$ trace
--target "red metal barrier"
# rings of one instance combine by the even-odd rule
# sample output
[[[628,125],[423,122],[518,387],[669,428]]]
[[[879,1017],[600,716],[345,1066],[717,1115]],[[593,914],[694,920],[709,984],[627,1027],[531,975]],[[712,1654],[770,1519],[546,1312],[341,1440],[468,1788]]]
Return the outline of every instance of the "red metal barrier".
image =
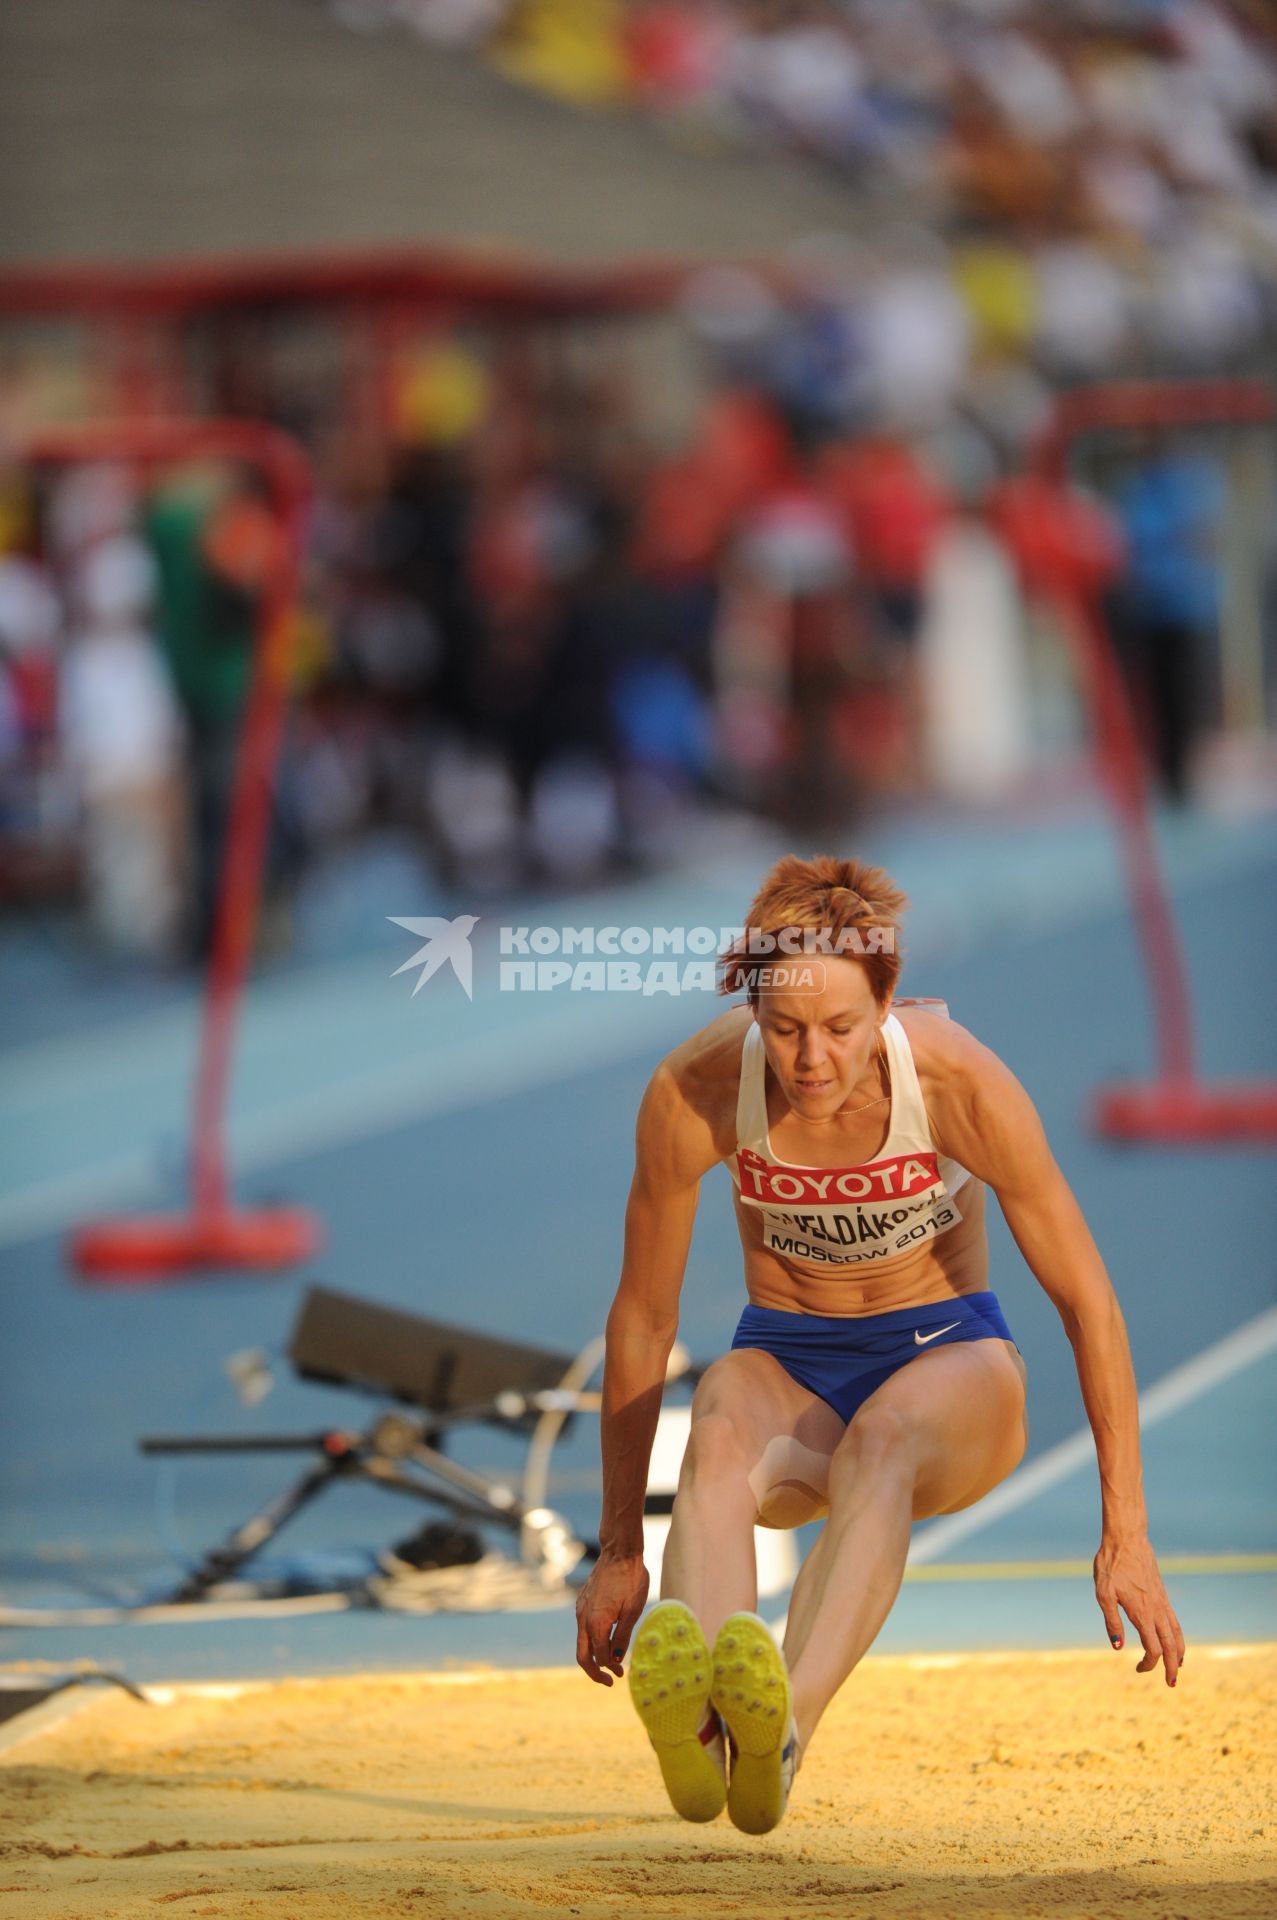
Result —
[[[337,252],[266,254],[118,266],[99,264],[0,269],[0,320],[21,321],[72,317],[87,329],[91,359],[114,412],[130,418],[199,410],[202,383],[195,322],[230,331],[281,314],[325,312],[354,360],[368,353],[384,366],[389,346],[407,328],[465,317],[508,328],[584,319],[601,320],[668,309],[693,265],[670,260],[636,262],[601,268],[569,267],[497,254],[416,248],[380,248]]]
[[[1086,567],[1057,566],[1052,585],[1077,662],[1091,717],[1100,777],[1116,823],[1154,1017],[1156,1072],[1153,1081],[1112,1084],[1096,1091],[1092,1120],[1101,1133],[1114,1138],[1176,1143],[1277,1141],[1277,1080],[1231,1083],[1202,1082],[1197,1067],[1192,996],[1184,953],[1159,854],[1142,753],[1096,579]],[[1036,471],[1052,482],[1063,480],[1074,445],[1082,436],[1121,430],[1219,425],[1273,426],[1277,421],[1277,394],[1265,381],[1117,383],[1075,390],[1062,397],[1036,452]]]
[[[0,313],[16,316],[105,314],[175,318],[218,311],[355,305],[408,307],[543,318],[667,309],[680,283],[702,262],[659,259],[599,267],[566,267],[533,259],[444,249],[386,248],[209,257],[150,265],[86,263],[61,266],[7,267],[0,273]]]
[[[266,590],[239,750],[206,988],[190,1136],[190,1206],[182,1215],[114,1220],[85,1225],[71,1237],[70,1258],[84,1276],[101,1282],[153,1281],[194,1268],[280,1268],[310,1257],[322,1240],[318,1221],[297,1208],[236,1209],[230,1193],[225,1148],[226,1099],[237,1014],[251,958],[287,699],[291,645],[310,481],[307,460],[293,439],[269,425],[246,421],[105,422],[39,433],[21,451],[32,463],[65,464],[109,460],[150,472],[160,465],[196,457],[249,463],[262,475],[284,535]]]

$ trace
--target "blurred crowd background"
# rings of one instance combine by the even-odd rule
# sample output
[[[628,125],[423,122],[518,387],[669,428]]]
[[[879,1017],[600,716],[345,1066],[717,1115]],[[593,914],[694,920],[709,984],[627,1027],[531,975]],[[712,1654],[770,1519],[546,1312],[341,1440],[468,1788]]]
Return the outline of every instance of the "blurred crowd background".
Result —
[[[1242,742],[1262,767],[1277,719],[1277,535],[1271,435],[1242,430],[1111,435],[1065,484],[1032,471],[1057,395],[1081,382],[1277,374],[1277,26],[1260,0],[426,0],[307,0],[296,31],[418,37],[555,98],[560,112],[648,117],[693,156],[736,144],[789,155],[846,190],[847,228],[802,232],[769,258],[664,264],[666,295],[496,315],[459,296],[392,312],[353,373],[349,306],[217,299],[150,344],[148,406],[272,420],[299,437],[315,470],[271,868],[280,925],[302,876],[373,835],[398,835],[441,883],[474,896],[523,885],[576,885],[672,861],[708,820],[761,818],[824,839],[883,805],[1023,803],[1076,776],[1089,728],[1053,588],[1064,565],[1103,603],[1157,790],[1174,805],[1194,804]],[[6,903],[81,901],[101,949],[179,964],[206,951],[238,740],[263,602],[283,534],[253,470],[196,463],[142,479],[122,464],[56,469],[24,459],[22,445],[44,422],[118,412],[120,375],[68,328],[28,324],[0,333],[0,893]]]

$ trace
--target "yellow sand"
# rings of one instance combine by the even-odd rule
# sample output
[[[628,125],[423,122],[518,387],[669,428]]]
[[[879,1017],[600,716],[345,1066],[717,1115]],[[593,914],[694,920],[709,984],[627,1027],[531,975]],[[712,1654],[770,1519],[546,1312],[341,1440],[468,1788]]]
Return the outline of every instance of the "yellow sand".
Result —
[[[1277,1814],[1272,1742],[1277,1720],[1277,1646],[1222,1655],[1193,1650],[1177,1691],[1134,1673],[1134,1655],[979,1656],[945,1661],[870,1660],[844,1689],[811,1748],[783,1826],[761,1841],[737,1833],[726,1820],[695,1829],[670,1814],[643,1733],[623,1692],[598,1690],[575,1671],[286,1681],[220,1698],[188,1691],[149,1709],[113,1693],[21,1745],[0,1762],[0,1914],[32,1920],[109,1920],[140,1915],[320,1917],[504,1916],[663,1917],[911,1916],[1136,1916],[1219,1920],[1277,1914]]]

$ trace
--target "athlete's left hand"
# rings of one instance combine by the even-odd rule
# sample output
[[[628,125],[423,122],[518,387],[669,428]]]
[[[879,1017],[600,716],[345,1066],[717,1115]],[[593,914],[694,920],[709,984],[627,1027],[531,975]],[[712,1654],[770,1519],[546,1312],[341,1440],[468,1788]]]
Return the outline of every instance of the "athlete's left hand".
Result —
[[[1167,1685],[1174,1686],[1186,1652],[1182,1630],[1167,1595],[1154,1552],[1146,1537],[1119,1541],[1105,1537],[1094,1560],[1095,1590],[1113,1648],[1120,1651],[1125,1643],[1120,1609],[1124,1611],[1140,1638],[1144,1651],[1136,1671],[1151,1672],[1161,1659]]]

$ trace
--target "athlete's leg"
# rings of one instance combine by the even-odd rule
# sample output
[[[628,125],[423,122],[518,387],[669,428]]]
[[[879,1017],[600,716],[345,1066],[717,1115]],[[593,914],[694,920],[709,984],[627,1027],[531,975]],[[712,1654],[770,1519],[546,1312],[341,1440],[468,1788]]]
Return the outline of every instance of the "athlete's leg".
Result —
[[[1020,1460],[1025,1446],[1023,1362],[1006,1341],[987,1339],[954,1343],[909,1361],[868,1399],[847,1428],[829,1464],[829,1519],[800,1573],[791,1600],[785,1642],[800,1740],[804,1748],[828,1702],[872,1643],[894,1602],[903,1574],[912,1521],[972,1504],[1005,1477]]]
[[[757,1579],[753,1534],[756,1521],[793,1526],[824,1511],[827,1466],[845,1426],[828,1404],[796,1383],[773,1356],[758,1349],[730,1351],[706,1371],[694,1396],[690,1437],[683,1462],[663,1564],[662,1597],[682,1599],[695,1611],[711,1644],[726,1615],[757,1605]]]

